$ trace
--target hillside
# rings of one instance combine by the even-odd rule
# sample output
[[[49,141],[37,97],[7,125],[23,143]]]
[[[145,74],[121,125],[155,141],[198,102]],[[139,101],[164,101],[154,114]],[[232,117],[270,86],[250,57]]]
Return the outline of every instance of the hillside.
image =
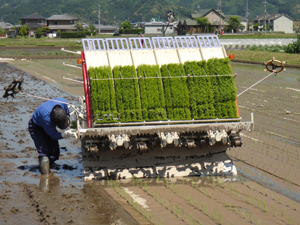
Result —
[[[218,9],[218,4],[219,0],[203,1],[205,0],[154,0],[150,1],[142,0],[92,0],[88,1],[82,0],[28,0],[24,1],[14,0],[0,0],[0,14],[3,21],[15,24],[23,17],[34,13],[46,17],[57,14],[69,13],[82,19],[84,22],[91,23],[98,21],[98,1],[101,5],[101,21],[105,24],[111,24],[114,22],[121,22],[127,19],[131,21],[142,21],[142,17],[145,21],[149,21],[153,17],[164,19],[166,18],[166,12],[170,9],[174,10],[176,18],[181,17],[187,17],[192,13],[196,13],[198,4],[202,9],[209,8],[213,8]],[[299,0],[268,0],[267,11],[269,14],[278,13],[284,13],[295,19],[300,19],[300,7]],[[245,0],[222,0],[221,10],[228,15],[238,15],[245,16]],[[264,6],[261,0],[249,0],[250,20],[259,14],[263,14],[264,10]]]

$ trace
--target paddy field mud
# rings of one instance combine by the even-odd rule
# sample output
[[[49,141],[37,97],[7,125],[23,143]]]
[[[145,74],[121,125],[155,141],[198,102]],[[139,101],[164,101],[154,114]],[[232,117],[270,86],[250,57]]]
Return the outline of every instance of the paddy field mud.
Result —
[[[282,72],[276,76],[272,76],[239,97],[238,101],[243,121],[250,121],[250,112],[254,113],[255,126],[253,132],[242,131],[242,148],[231,148],[227,153],[233,159],[238,171],[238,177],[195,177],[117,180],[83,181],[82,155],[80,142],[73,140],[60,140],[61,156],[52,169],[51,176],[41,176],[38,167],[37,153],[27,130],[28,121],[33,112],[44,100],[19,94],[13,98],[1,99],[0,162],[0,224],[146,224],[292,224],[300,224],[300,196],[300,128],[300,69],[288,69],[287,73]],[[50,98],[62,97],[77,105],[77,97],[83,94],[83,86],[79,83],[61,78],[65,76],[80,81],[82,72],[75,68],[68,68],[61,65],[62,60],[39,59],[0,64],[0,86],[1,90],[15,78],[24,77],[24,93]],[[232,63],[233,68],[236,73],[236,85],[239,93],[268,74],[264,72],[262,66],[245,65]],[[69,64],[75,59],[65,59]]]

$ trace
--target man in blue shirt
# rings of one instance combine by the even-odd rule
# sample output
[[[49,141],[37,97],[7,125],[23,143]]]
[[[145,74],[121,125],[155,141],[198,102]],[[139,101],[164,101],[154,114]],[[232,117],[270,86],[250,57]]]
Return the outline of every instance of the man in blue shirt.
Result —
[[[42,174],[49,174],[50,170],[50,166],[57,160],[59,159],[60,151],[58,140],[61,139],[70,137],[75,136],[73,132],[69,129],[62,132],[58,132],[56,128],[57,127],[63,130],[69,127],[70,123],[68,104],[66,100],[62,98],[56,98],[48,101],[39,106],[34,112],[32,117],[29,121],[28,129],[31,136],[37,149],[39,156],[39,162],[40,170]]]

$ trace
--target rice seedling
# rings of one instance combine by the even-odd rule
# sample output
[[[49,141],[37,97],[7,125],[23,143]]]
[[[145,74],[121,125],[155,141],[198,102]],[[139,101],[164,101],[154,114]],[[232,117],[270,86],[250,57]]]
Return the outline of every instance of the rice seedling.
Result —
[[[288,218],[289,222],[290,225],[292,224],[290,215]]]
[[[232,210],[231,205],[230,203],[229,205],[229,210],[231,211]]]
[[[260,219],[258,219],[258,225],[261,225]]]
[[[263,202],[264,207],[266,214],[267,212],[267,206],[265,202]]]
[[[152,213],[149,213],[149,217],[152,224],[153,222]]]
[[[214,219],[214,209],[212,208],[211,214],[213,221]]]
[[[191,198],[190,193],[188,197],[189,198],[189,202],[191,205]]]
[[[181,210],[181,218],[183,222],[184,220],[184,212],[185,211]]]
[[[194,202],[194,207],[197,208],[198,207],[198,203],[195,199],[194,201],[193,204]]]
[[[191,224],[192,220],[192,218],[189,214],[188,219],[189,224]]]
[[[284,210],[281,210],[281,213],[282,221],[284,221]]]
[[[203,211],[204,207],[204,205],[202,201],[201,203],[201,211]]]
[[[297,212],[297,206],[295,202],[293,202],[295,212],[296,210]]]
[[[276,197],[278,198],[278,203],[281,204],[281,200],[280,197]]]
[[[249,214],[250,223],[252,224],[253,222],[252,214]]]
[[[179,208],[176,208],[176,216],[178,219],[179,215]]]
[[[182,187],[179,191],[179,195],[181,198],[181,195]]]
[[[245,211],[246,210],[242,209],[241,212],[244,219],[245,219]]]
[[[222,219],[221,214],[218,214],[218,221],[220,225],[222,224]]]

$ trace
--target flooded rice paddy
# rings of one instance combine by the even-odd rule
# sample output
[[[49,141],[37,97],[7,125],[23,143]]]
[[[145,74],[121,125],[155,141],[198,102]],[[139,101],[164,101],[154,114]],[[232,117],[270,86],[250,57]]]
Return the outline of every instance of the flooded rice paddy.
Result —
[[[300,196],[300,161],[299,157],[300,123],[300,69],[288,69],[287,73],[282,72],[265,80],[238,98],[241,115],[244,121],[250,121],[250,112],[254,113],[255,126],[252,132],[242,132],[243,147],[230,149],[227,153],[233,160],[238,170],[238,177],[197,177],[115,180],[83,181],[82,155],[80,142],[73,140],[60,140],[61,156],[52,169],[50,176],[41,176],[38,169],[37,153],[27,130],[28,121],[34,110],[43,100],[21,95],[8,99],[1,99],[0,186],[0,224],[153,224],[299,224]],[[81,71],[72,68],[64,69],[58,60],[33,60],[31,61],[16,61],[11,64],[0,63],[0,84],[1,90],[12,81],[13,77],[17,78],[24,76],[24,92],[48,98],[62,97],[76,105],[78,95],[84,92],[82,86],[62,79],[63,75],[76,79],[81,76]],[[237,74],[236,79],[237,92],[239,93],[268,74],[260,66],[237,64],[232,63],[232,67]]]

